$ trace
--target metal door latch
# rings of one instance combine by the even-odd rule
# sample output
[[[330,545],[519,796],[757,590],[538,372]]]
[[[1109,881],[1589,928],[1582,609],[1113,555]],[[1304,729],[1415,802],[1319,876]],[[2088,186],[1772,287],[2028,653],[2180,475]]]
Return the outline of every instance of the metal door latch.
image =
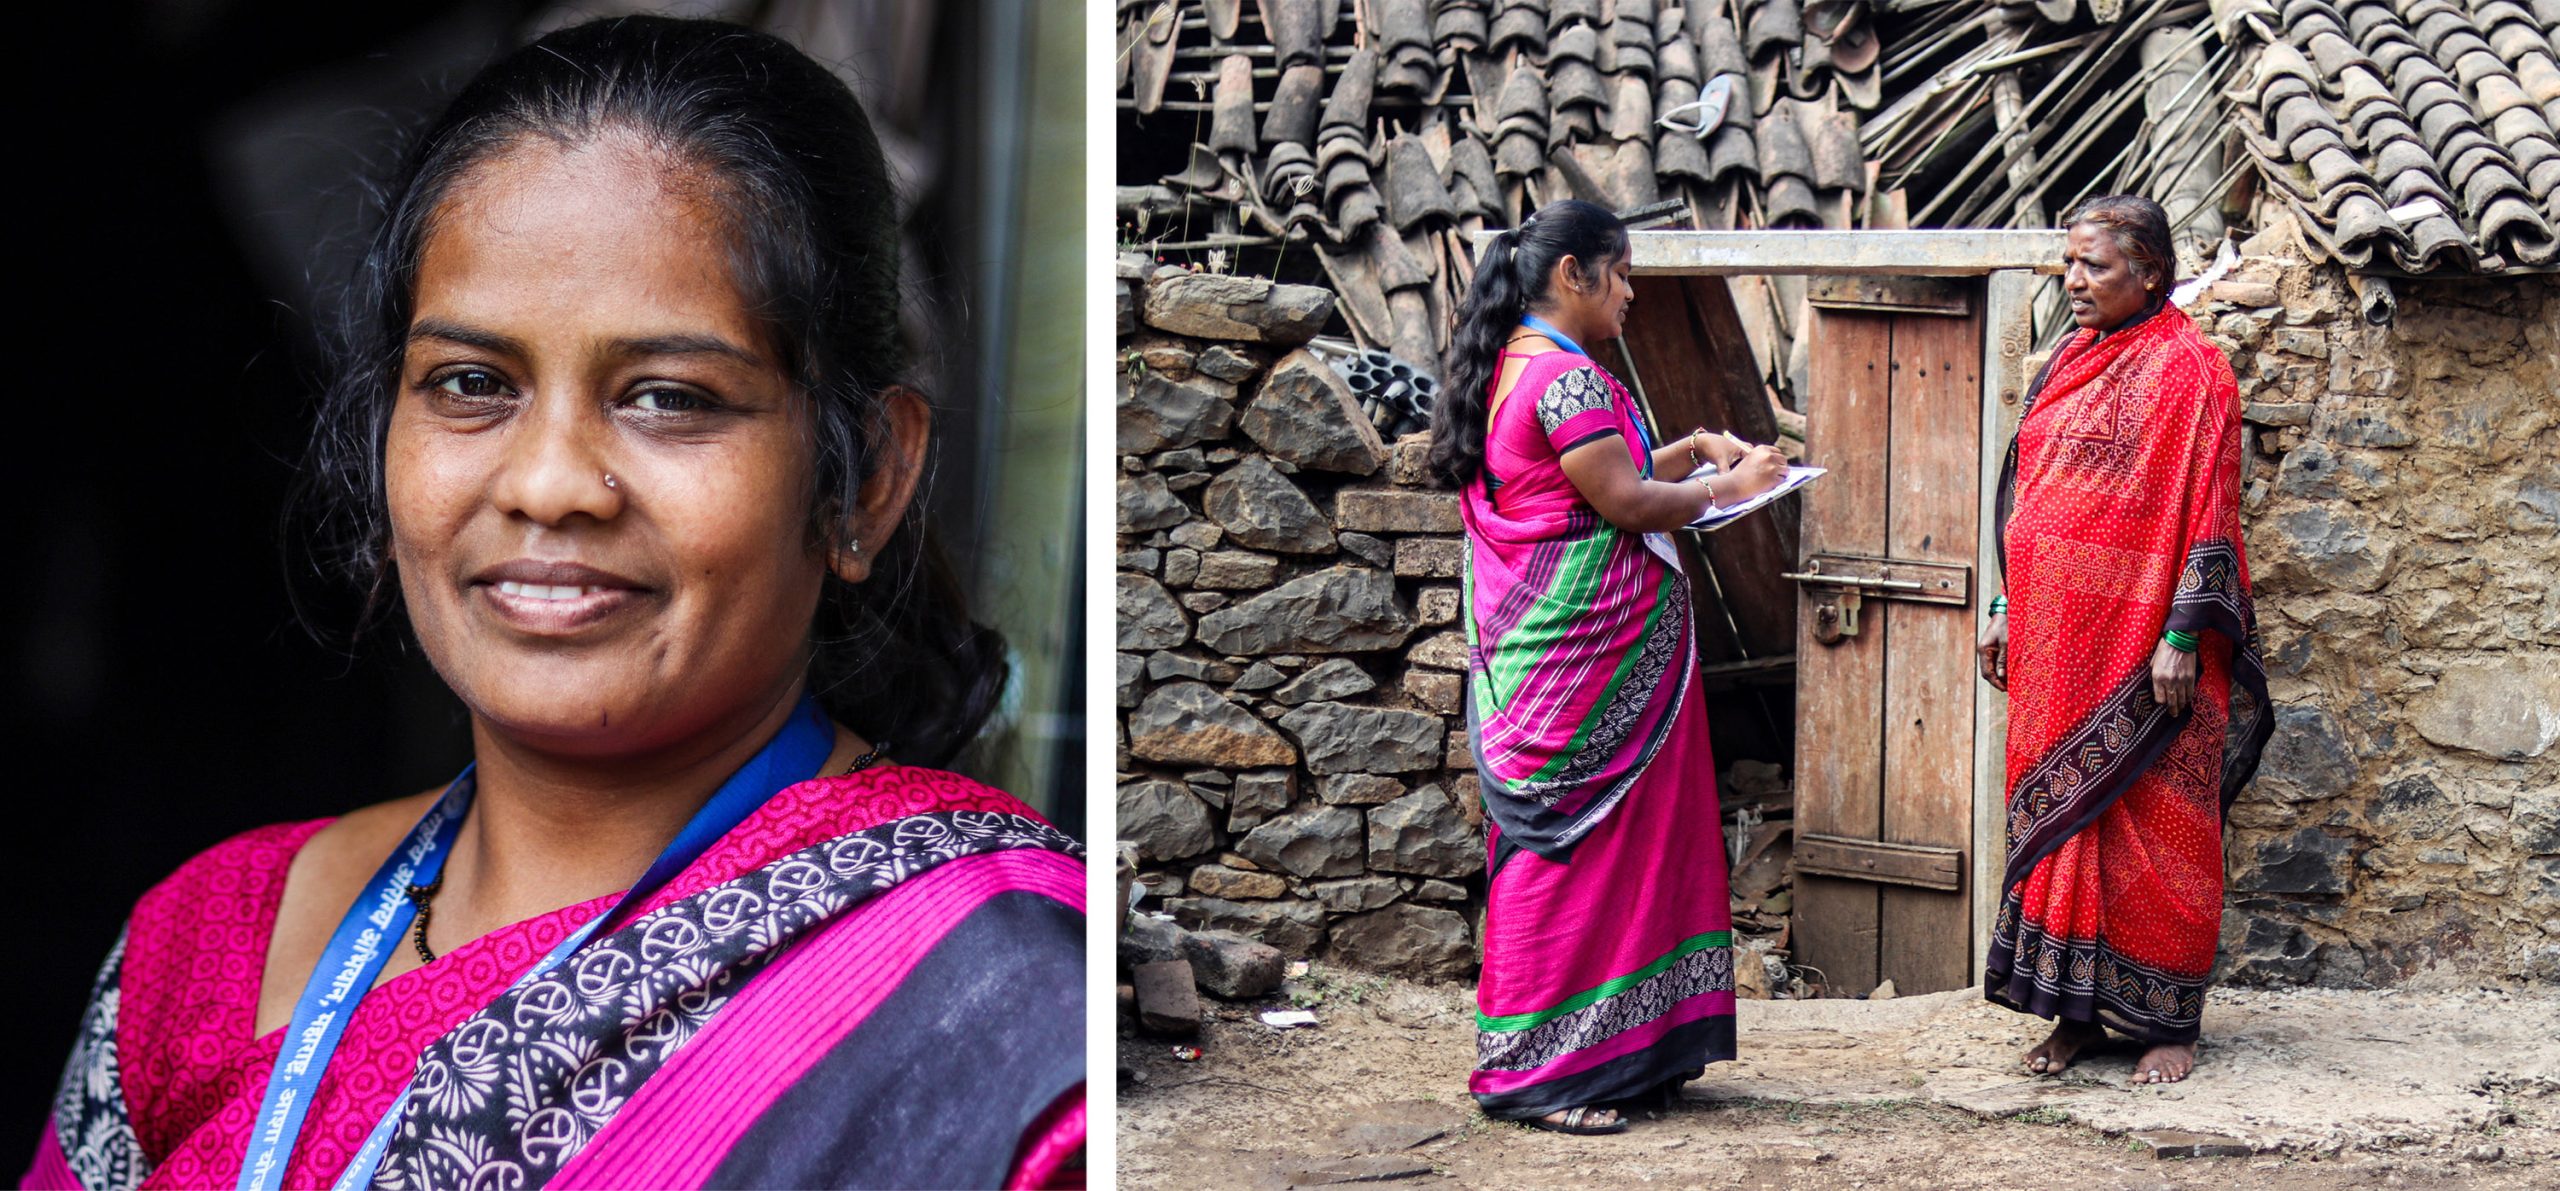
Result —
[[[1813,596],[1814,635],[1819,644],[1836,645],[1842,638],[1857,635],[1859,631],[1859,611],[1863,600],[1857,588],[1821,592]]]
[[[1818,643],[1831,646],[1859,634],[1861,608],[1868,597],[1961,605],[1969,598],[1970,568],[1963,565],[1845,555],[1816,555],[1802,572],[1783,573],[1782,577],[1812,588],[1813,635]]]

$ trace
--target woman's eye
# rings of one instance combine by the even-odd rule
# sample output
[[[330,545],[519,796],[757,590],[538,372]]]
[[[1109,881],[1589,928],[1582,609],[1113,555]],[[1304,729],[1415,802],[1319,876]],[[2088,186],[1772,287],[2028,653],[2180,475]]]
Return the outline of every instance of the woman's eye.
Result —
[[[472,370],[450,374],[435,383],[435,388],[451,395],[469,398],[487,398],[505,395],[505,385],[493,375],[484,371]]]
[[[699,412],[709,404],[698,395],[684,390],[663,388],[646,390],[632,398],[632,406],[649,412],[666,413],[680,413]]]

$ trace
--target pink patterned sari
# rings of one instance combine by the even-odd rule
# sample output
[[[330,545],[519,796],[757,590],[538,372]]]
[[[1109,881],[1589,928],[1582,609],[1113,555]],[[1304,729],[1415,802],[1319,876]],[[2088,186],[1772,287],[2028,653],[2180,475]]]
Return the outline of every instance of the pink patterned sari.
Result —
[[[1560,350],[1533,355],[1489,419],[1484,476],[1460,495],[1468,541],[1469,730],[1489,820],[1490,875],[1473,1092],[1488,1115],[1516,1119],[1641,1095],[1734,1056],[1733,968],[1722,834],[1685,577],[1665,535],[1629,535],[1606,522],[1584,501],[1560,467],[1563,452],[1615,436],[1649,476],[1649,441],[1624,388],[1585,356]]]
[[[896,766],[800,783],[778,793],[615,929],[521,991],[510,986],[558,941],[617,900],[605,897],[501,928],[382,984],[360,1002],[314,1095],[283,1180],[286,1187],[328,1187],[411,1081],[395,1140],[372,1181],[375,1188],[916,1184],[1033,1186],[1080,1183],[1083,1133],[1082,865],[1076,846],[1011,797],[952,773]],[[73,1188],[234,1186],[284,1030],[252,1035],[266,951],[292,858],[324,821],[258,828],[201,854],[143,897],[104,969],[26,1186]]]

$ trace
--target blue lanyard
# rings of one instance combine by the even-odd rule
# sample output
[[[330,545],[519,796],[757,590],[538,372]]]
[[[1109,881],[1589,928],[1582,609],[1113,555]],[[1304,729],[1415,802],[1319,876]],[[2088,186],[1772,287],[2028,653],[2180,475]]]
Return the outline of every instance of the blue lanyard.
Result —
[[[406,894],[409,885],[436,882],[475,791],[474,768],[466,767],[376,874],[339,925],[299,997],[251,1135],[238,1182],[239,1191],[274,1191],[279,1187],[313,1091],[330,1060],[356,1004],[370,989],[387,957],[387,945],[404,932],[416,913]],[[606,924],[659,890],[780,789],[817,774],[834,746],[832,726],[814,700],[805,694],[782,730],[718,789],[617,904],[568,935],[514,984],[519,989],[564,961]],[[368,1184],[386,1149],[409,1094],[403,1089],[334,1186],[343,1189]]]
[[[1589,359],[1591,354],[1584,349],[1574,340],[1546,320],[1534,314],[1525,314],[1522,319],[1522,324],[1550,339],[1566,350]]]
[[[1574,340],[1545,319],[1533,314],[1525,314],[1522,319],[1523,325],[1547,337],[1566,350],[1589,359],[1591,355]],[[1643,470],[1647,478],[1651,478],[1650,454],[1654,448],[1643,418],[1631,415],[1629,420],[1636,427],[1639,449],[1647,457]]]

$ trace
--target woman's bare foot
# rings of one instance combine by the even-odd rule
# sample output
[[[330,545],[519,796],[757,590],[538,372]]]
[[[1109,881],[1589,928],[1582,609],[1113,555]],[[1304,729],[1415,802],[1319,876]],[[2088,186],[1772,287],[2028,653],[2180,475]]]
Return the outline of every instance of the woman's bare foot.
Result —
[[[2195,1045],[2190,1043],[2157,1045],[2146,1050],[2136,1062],[2132,1082],[2137,1085],[2180,1082],[2190,1074],[2195,1062]]]
[[[2061,1019],[2047,1037],[2023,1056],[2025,1068],[2032,1074],[2057,1074],[2069,1068],[2078,1052],[2087,1046],[2104,1038],[2104,1027],[2094,1024]]]
[[[1626,1123],[1615,1109],[1596,1106],[1577,1106],[1557,1111],[1526,1122],[1531,1127],[1547,1131],[1579,1135],[1609,1134],[1625,1131]]]

